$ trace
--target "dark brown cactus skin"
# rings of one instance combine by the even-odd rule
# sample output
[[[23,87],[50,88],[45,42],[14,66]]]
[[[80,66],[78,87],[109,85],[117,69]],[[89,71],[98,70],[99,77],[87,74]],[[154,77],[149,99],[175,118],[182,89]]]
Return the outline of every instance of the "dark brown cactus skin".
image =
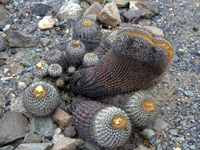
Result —
[[[169,43],[163,39],[159,37],[154,37],[148,33],[139,30],[134,31],[126,29],[119,33],[113,43],[113,48],[104,55],[97,63],[94,68],[90,68],[78,71],[78,72],[72,75],[72,83],[71,81],[72,90],[76,94],[80,94],[87,97],[96,98],[104,96],[111,96],[130,92],[138,90],[144,88],[151,87],[155,83],[156,79],[160,79],[164,72],[166,72],[169,67],[173,57],[173,49]]]
[[[93,132],[91,127],[93,123],[94,116],[102,109],[106,107],[102,104],[95,101],[91,101],[87,98],[85,98],[78,96],[74,102],[73,100],[72,107],[72,122],[76,129],[80,137],[84,137],[84,139],[88,139],[86,140],[94,143],[94,139]]]
[[[129,138],[132,130],[131,123],[128,116],[122,109],[113,106],[105,105],[104,105],[96,101],[91,101],[87,98],[85,98],[78,96],[74,102],[73,100],[72,107],[72,112],[73,124],[78,132],[79,136],[84,139],[84,140],[89,141],[102,147],[104,147],[115,148],[123,145]],[[122,121],[119,121],[119,117],[120,119]]]
[[[100,45],[92,52],[95,53],[98,57],[99,58],[100,58],[104,55],[109,51],[112,49],[112,45],[109,39],[107,38],[101,42]]]

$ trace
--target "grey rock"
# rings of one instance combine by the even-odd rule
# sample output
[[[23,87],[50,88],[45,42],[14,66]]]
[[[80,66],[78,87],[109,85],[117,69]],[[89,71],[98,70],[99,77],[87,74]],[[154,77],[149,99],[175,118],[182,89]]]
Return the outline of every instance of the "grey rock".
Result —
[[[9,145],[6,146],[2,147],[1,146],[0,150],[15,150],[15,148],[13,146]]]
[[[50,150],[52,145],[52,143],[24,143],[26,144],[21,144],[15,149],[18,150]]]
[[[168,146],[168,143],[167,142],[163,142],[162,144],[162,148],[163,150],[167,150]]]
[[[1,60],[0,58],[0,67],[7,64],[5,60]]]
[[[26,67],[28,67],[32,66],[31,62],[26,60],[22,61],[19,63]]]
[[[103,4],[107,1],[105,0],[87,0],[85,1],[91,4],[93,4],[95,2],[100,2],[98,3]]]
[[[138,133],[141,135],[141,136],[149,141],[151,140],[156,136],[154,131],[150,129],[145,129],[142,131]]]
[[[185,96],[189,97],[193,97],[193,92],[189,90],[185,91],[184,89],[182,92]]]
[[[182,144],[184,148],[186,148],[190,146],[186,143],[184,143]]]
[[[24,143],[41,143],[42,139],[42,136],[40,135],[35,134],[31,133],[27,133],[29,134],[26,134],[24,139],[23,142]]]
[[[157,27],[149,26],[144,26],[144,28],[145,28],[154,34],[158,36],[164,37],[164,34],[162,29]]]
[[[186,140],[185,139],[184,137],[176,137],[175,136],[174,141],[178,142],[182,142]]]
[[[192,145],[188,147],[192,150],[196,150],[196,149],[195,145]]]
[[[16,140],[24,137],[27,132],[28,128],[28,122],[26,118],[21,114],[23,113],[17,112],[12,112],[10,111],[5,114],[5,117],[0,120],[0,146],[5,145],[3,144],[9,143]]]
[[[83,14],[83,16],[86,16],[90,14],[94,14],[98,15],[98,14],[102,8],[102,5],[98,2],[94,2]]]
[[[9,0],[0,0],[0,3],[5,4],[7,4],[11,1]]]
[[[154,143],[156,145],[160,144],[161,142],[161,140],[160,139],[156,139]]]
[[[52,138],[53,134],[53,129],[54,129],[52,121],[50,116],[40,117],[38,117],[34,116],[31,121],[30,130],[31,133],[40,134],[38,135],[43,135],[45,138],[50,139]]]
[[[95,14],[91,14],[87,15],[87,17],[88,18],[94,21],[97,21],[97,15]]]
[[[5,25],[3,21],[0,21],[0,31],[3,31],[3,29]]]
[[[139,10],[141,12],[141,16],[144,18],[151,18],[155,15],[159,14],[159,10],[154,3],[151,2],[147,0],[141,0],[140,2],[138,1],[139,2],[135,1],[130,1],[130,9],[135,10]]]
[[[184,49],[180,48],[178,48],[176,52],[178,54],[182,55],[186,53],[186,51]]]
[[[197,54],[195,55],[200,56],[200,50],[195,53]]]
[[[11,32],[10,35],[9,33],[7,38],[8,40],[9,46],[12,47],[24,48],[24,47],[26,48],[31,47],[35,47],[38,43],[38,41],[36,37],[32,35],[25,34],[15,31]]]
[[[12,99],[11,102],[11,111],[18,112],[22,112],[20,113],[26,114],[27,112],[26,107],[25,109],[22,97],[24,95],[18,95],[17,97]]]
[[[31,10],[32,14],[35,14],[41,16],[45,16],[45,14],[49,11],[51,7],[45,4],[37,4],[33,5],[33,6]]]
[[[62,134],[54,134],[52,140],[53,143],[55,143],[63,138],[64,138],[66,137]]]
[[[13,3],[14,6],[17,7],[19,3],[18,2],[14,0]]]
[[[80,6],[84,12],[86,10],[91,6],[86,2],[84,1],[81,1]]]
[[[4,5],[1,5],[0,3],[0,21],[3,21],[4,17],[6,16],[7,10]]]
[[[64,136],[66,137],[70,137],[71,138],[75,136],[76,135],[76,131],[74,127],[71,126],[67,128],[64,130]]]
[[[3,38],[0,34],[0,52],[4,50],[5,50],[6,46],[5,48],[5,43]]]
[[[118,148],[121,150],[131,150],[137,147],[136,146],[135,144],[125,144],[122,146]]]
[[[167,115],[168,113],[166,108],[165,107],[161,107],[161,112],[163,115]]]
[[[154,129],[159,132],[165,129],[168,125],[168,123],[163,120],[159,118],[157,119],[156,120],[154,124],[153,129]]]
[[[5,5],[6,8],[10,10],[13,9],[14,6],[11,4],[7,4],[9,5]]]
[[[101,150],[101,148],[97,145],[91,143],[87,141],[85,143],[85,147],[90,150]]]
[[[171,135],[177,135],[179,134],[175,131],[177,130],[171,129],[170,132]]]
[[[7,53],[3,52],[0,52],[0,59],[5,59],[5,60],[9,57]]]
[[[115,3],[113,2],[109,3],[107,3],[99,13],[98,15],[98,19],[104,24],[107,26],[115,27],[116,26],[120,23],[121,23],[121,21],[119,11]]]

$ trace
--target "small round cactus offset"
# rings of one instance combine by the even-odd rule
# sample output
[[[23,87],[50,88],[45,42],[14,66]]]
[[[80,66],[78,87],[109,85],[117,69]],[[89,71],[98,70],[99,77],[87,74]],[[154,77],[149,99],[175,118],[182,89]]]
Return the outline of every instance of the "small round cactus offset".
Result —
[[[60,76],[62,73],[62,67],[58,64],[51,64],[48,68],[48,72],[50,76],[55,77]]]
[[[93,53],[86,53],[83,58],[83,64],[87,67],[91,67],[95,65],[98,61],[99,59],[97,55]]]
[[[86,50],[86,52],[90,52],[94,50],[99,44],[101,40],[101,35],[100,26],[94,21],[88,18],[83,18],[79,20],[75,23],[75,25],[73,29],[73,34],[72,38],[75,40],[79,40],[79,39],[84,43]]]
[[[46,116],[52,113],[58,105],[59,105],[60,101],[58,93],[54,87],[50,84],[45,82],[37,82],[30,85],[30,86],[25,89],[23,97],[24,104],[26,109],[31,113],[36,116]]]
[[[46,62],[50,65],[51,64],[57,63],[58,64],[64,69],[67,67],[66,59],[63,53],[59,50],[55,50],[57,49],[53,50],[52,50],[47,53],[45,57]]]
[[[139,92],[134,92],[129,94],[121,95],[117,95],[113,97],[107,98],[101,100],[102,103],[109,104],[120,108],[125,111],[128,115],[131,122],[133,128],[138,128],[142,129],[151,126],[156,119],[160,111],[160,108],[157,101],[149,92],[145,91],[137,91]]]
[[[48,62],[42,61],[38,63],[34,66],[33,73],[38,77],[42,77],[48,74],[48,67],[49,67],[47,63]]]
[[[127,114],[128,114],[130,119],[133,126],[134,127],[140,128],[144,128],[149,126],[153,124],[157,117],[159,112],[160,112],[160,109],[158,105],[157,101],[151,94],[146,91],[140,91],[138,92],[134,92],[134,93],[128,100],[126,104],[124,109]]]
[[[115,148],[121,146],[126,143],[130,136],[132,128],[128,116],[122,109],[112,106],[107,106],[102,104],[95,101],[89,101],[89,99],[85,99],[81,97],[78,97],[72,104],[72,111],[73,123],[81,138],[101,146],[102,147]]]
[[[71,41],[67,44],[65,54],[66,58],[66,62],[67,61],[69,65],[77,67],[81,65],[83,58],[83,57],[85,53],[85,47],[83,43],[79,40],[75,41],[77,40],[73,40]]]
[[[62,78],[58,78],[56,82],[56,86],[60,88],[63,88],[65,85],[65,80]]]
[[[74,66],[70,66],[67,71],[68,71],[69,74],[74,74],[72,73],[76,72],[76,68]]]
[[[5,43],[3,38],[0,34],[0,52],[4,50],[5,50],[6,46],[5,48]]]

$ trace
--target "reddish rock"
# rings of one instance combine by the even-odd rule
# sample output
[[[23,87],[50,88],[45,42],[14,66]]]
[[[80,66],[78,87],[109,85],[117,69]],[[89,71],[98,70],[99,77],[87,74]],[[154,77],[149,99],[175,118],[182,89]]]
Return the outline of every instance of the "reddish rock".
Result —
[[[71,138],[75,136],[76,135],[76,131],[74,127],[71,126],[67,128],[64,130],[64,136],[66,137],[70,137]]]
[[[52,115],[52,118],[57,124],[61,126],[65,124],[70,122],[71,120],[71,116],[61,109],[59,108],[58,107]]]
[[[98,14],[98,19],[107,26],[111,26],[114,27],[118,25],[121,21],[119,11],[115,3],[113,2],[109,3],[107,3],[104,7]]]
[[[126,11],[122,14],[124,18],[127,22],[131,22],[134,23],[140,18],[141,13],[139,11],[135,10],[129,10],[127,11]]]
[[[100,11],[102,8],[102,6],[99,2],[95,2],[84,12],[83,16],[86,16],[90,14],[96,14],[97,15]]]
[[[66,138],[63,138],[56,142],[53,146],[51,150],[74,150],[78,145],[78,144],[82,142],[82,140],[80,139],[73,139],[68,137],[64,137]]]

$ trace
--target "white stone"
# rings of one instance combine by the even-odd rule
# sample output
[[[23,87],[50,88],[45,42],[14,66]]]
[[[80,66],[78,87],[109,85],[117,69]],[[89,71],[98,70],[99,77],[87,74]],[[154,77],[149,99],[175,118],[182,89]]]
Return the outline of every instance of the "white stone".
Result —
[[[131,0],[105,0],[108,2],[115,2],[115,4],[119,7],[126,7]]]
[[[50,16],[46,16],[44,17],[43,18],[43,19],[39,21],[38,26],[41,30],[45,29],[49,29],[53,28],[53,27],[55,23],[54,19]]]
[[[139,2],[135,1],[130,1],[129,4],[130,2],[129,7],[129,9],[132,10],[139,10],[139,8],[135,5]]]
[[[18,84],[18,88],[20,91],[24,90],[27,86],[25,82],[19,81]]]
[[[82,9],[79,4],[75,3],[73,3],[65,2],[61,7],[58,13],[57,17],[59,20],[66,21],[70,18],[75,19],[79,19],[82,15]]]
[[[9,30],[10,30],[10,26],[12,25],[8,24],[3,28],[3,32],[5,32]]]
[[[159,36],[164,37],[163,30],[161,28],[150,26],[142,26],[154,34]]]

